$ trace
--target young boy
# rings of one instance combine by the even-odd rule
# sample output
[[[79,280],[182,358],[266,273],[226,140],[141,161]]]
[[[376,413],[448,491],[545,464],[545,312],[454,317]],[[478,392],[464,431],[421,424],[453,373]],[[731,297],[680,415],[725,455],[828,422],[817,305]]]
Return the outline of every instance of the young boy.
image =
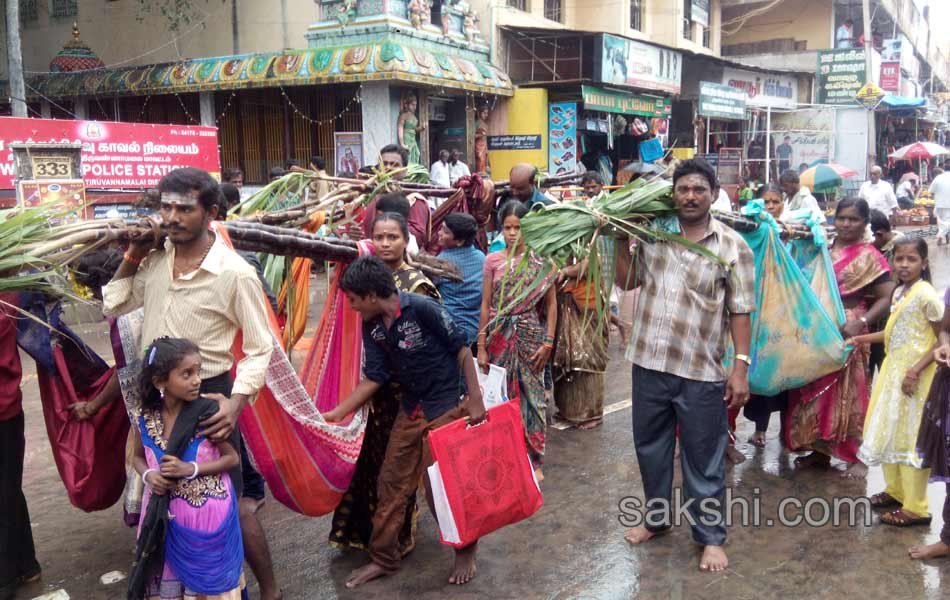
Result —
[[[379,477],[379,500],[372,522],[373,528],[370,543],[371,563],[353,571],[345,583],[350,589],[376,578],[394,573],[399,567],[398,536],[403,524],[406,503],[416,488],[419,480],[433,462],[427,439],[430,430],[466,416],[474,423],[484,420],[485,412],[472,355],[462,332],[438,303],[426,297],[397,291],[391,272],[379,258],[366,256],[358,259],[349,266],[341,279],[340,286],[351,305],[363,317],[364,379],[344,401],[323,416],[330,422],[339,421],[365,403],[394,375],[405,390],[400,410],[393,426]],[[448,582],[461,585],[474,578],[476,542],[456,551],[455,567]],[[460,405],[460,372],[464,374],[468,392],[467,399]],[[434,517],[431,487],[426,475],[426,496]]]

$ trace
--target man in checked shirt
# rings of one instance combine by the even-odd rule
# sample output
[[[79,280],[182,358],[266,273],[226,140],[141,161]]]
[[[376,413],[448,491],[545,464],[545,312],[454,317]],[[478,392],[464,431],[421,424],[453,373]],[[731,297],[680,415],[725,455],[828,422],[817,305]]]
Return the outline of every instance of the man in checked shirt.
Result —
[[[750,248],[734,230],[710,217],[709,209],[720,188],[713,169],[702,160],[686,160],[673,173],[673,195],[678,215],[654,221],[654,227],[676,232],[719,257],[719,263],[675,243],[617,243],[616,283],[623,289],[641,288],[634,315],[634,332],[626,355],[633,363],[633,436],[646,499],[644,525],[627,530],[625,540],[637,545],[669,530],[676,430],[679,426],[682,473],[694,540],[704,546],[699,569],[722,572],[729,564],[723,548],[726,536],[724,518],[725,458],[728,441],[727,408],[739,409],[749,398],[748,372],[751,331],[750,313],[754,310],[754,260]],[[728,378],[723,365],[727,333],[731,336],[737,356]]]

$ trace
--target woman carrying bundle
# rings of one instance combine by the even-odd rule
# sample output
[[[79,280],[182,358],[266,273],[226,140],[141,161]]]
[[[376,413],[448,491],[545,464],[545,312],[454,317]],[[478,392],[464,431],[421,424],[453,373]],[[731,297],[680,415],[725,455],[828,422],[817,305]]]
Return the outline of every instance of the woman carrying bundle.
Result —
[[[788,447],[793,450],[806,449],[812,452],[795,460],[797,466],[828,467],[832,456],[849,463],[848,476],[863,475],[867,469],[858,461],[857,453],[862,441],[862,433],[868,402],[867,373],[867,352],[863,349],[855,349],[844,368],[790,393],[786,425]],[[871,244],[863,242],[870,211],[866,201],[848,197],[838,204],[835,217],[836,238],[830,250],[839,291],[844,306],[847,321],[841,328],[844,337],[849,338],[868,332],[867,326],[887,314],[895,284],[890,277],[890,268],[881,253]]]
[[[382,388],[370,401],[370,411],[363,443],[352,480],[333,516],[329,541],[331,546],[342,548],[350,547],[364,550],[368,549],[372,530],[372,520],[378,497],[377,482],[392,428],[399,410],[401,394],[398,384],[391,382]],[[376,255],[391,269],[396,286],[400,292],[410,292],[441,300],[436,287],[422,272],[406,263],[406,253],[409,241],[407,220],[399,213],[378,213],[373,221],[372,240]],[[407,504],[403,528],[400,534],[400,553],[404,556],[413,549],[418,510],[415,496]]]
[[[484,266],[482,300],[478,339],[478,363],[483,372],[488,372],[490,363],[506,368],[509,399],[519,402],[526,433],[528,450],[539,481],[543,479],[541,468],[545,446],[546,409],[552,386],[548,363],[553,349],[557,314],[553,265],[529,252],[521,235],[521,219],[529,211],[519,200],[510,200],[499,209],[497,222],[501,225],[506,248],[487,255]]]

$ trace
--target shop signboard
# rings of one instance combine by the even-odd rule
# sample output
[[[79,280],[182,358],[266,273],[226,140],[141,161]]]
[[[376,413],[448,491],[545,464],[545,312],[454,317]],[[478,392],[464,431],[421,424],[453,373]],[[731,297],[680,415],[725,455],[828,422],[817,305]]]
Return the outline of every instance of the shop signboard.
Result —
[[[585,109],[588,110],[653,117],[670,117],[672,110],[672,103],[670,98],[663,98],[608,90],[594,86],[582,85],[582,93]]]
[[[880,73],[880,87],[887,92],[899,93],[901,80],[901,71],[899,62],[882,62]]]
[[[691,0],[691,21],[699,23],[704,27],[709,27],[709,8],[710,0]]]
[[[748,98],[747,104],[752,107],[797,108],[798,90],[798,83],[796,78],[787,76],[763,73],[727,67],[723,69],[722,84],[746,91]]]
[[[746,105],[748,96],[746,91],[727,86],[701,80],[699,91],[699,104],[698,113],[703,116],[721,119],[740,120],[745,119]]]
[[[14,143],[33,142],[82,143],[82,176],[86,188],[133,188],[138,189],[155,187],[160,179],[171,170],[182,167],[197,167],[218,176],[220,169],[217,128],[211,127],[71,120],[0,117],[0,189],[14,189],[15,167],[12,154],[7,146]],[[47,168],[53,168],[55,177],[59,172],[51,163]]]
[[[597,48],[600,54],[599,60],[595,60],[596,72],[596,79],[604,83],[664,91],[673,94],[679,94],[681,90],[682,56],[680,52],[608,34],[601,34],[601,44]]]
[[[355,175],[364,164],[363,159],[363,149],[362,140],[363,134],[359,132],[336,132],[334,135],[334,157],[337,175],[346,174],[351,174]]]
[[[874,110],[885,96],[885,91],[872,82],[867,82],[857,93],[855,97],[858,102],[868,110]]]
[[[542,136],[538,134],[532,135],[504,135],[488,136],[488,150],[492,151],[505,150],[537,150],[541,149],[541,140]]]
[[[558,175],[576,172],[578,159],[577,128],[577,105],[573,103],[550,103],[549,108],[549,131],[548,172],[553,175]]]
[[[855,104],[855,97],[866,81],[865,53],[863,48],[857,49],[843,49],[819,51],[818,55],[816,83],[818,104],[851,105]]]

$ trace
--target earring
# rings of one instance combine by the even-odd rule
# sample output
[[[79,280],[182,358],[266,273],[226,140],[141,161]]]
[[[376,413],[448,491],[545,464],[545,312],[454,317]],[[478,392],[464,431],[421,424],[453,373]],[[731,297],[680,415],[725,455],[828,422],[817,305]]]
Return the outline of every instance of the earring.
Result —
[[[159,388],[159,391],[160,397],[163,401],[165,396],[164,393],[164,388]]]

